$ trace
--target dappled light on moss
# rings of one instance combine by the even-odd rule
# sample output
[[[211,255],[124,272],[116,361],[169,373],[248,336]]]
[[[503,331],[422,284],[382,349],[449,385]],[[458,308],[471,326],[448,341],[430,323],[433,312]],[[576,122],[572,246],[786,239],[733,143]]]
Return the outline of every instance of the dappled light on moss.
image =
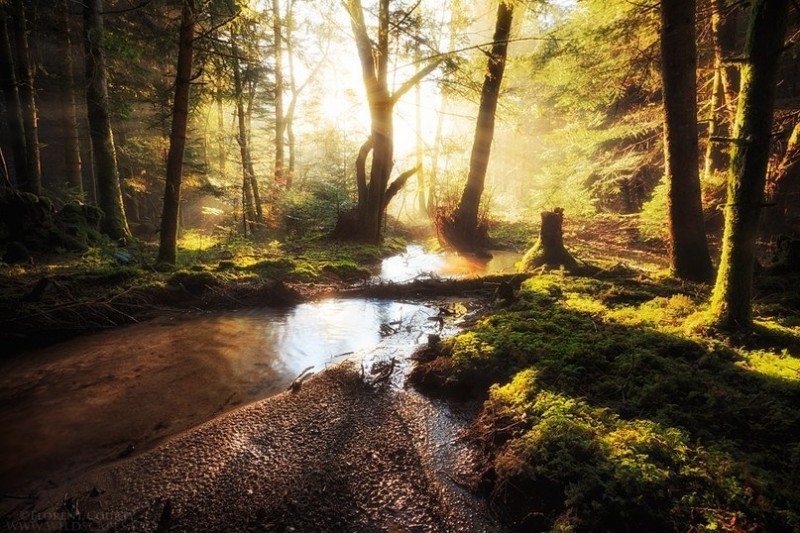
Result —
[[[443,350],[448,356],[426,363],[438,368],[440,386],[461,390],[482,387],[489,395],[473,435],[488,445],[487,468],[495,497],[514,529],[560,531],[714,529],[789,531],[800,526],[797,506],[800,436],[800,374],[794,352],[798,345],[794,330],[770,322],[746,343],[705,336],[685,324],[703,311],[703,293],[668,280],[575,278],[558,273],[533,277],[522,284],[518,301],[478,322],[470,331],[458,336]]]

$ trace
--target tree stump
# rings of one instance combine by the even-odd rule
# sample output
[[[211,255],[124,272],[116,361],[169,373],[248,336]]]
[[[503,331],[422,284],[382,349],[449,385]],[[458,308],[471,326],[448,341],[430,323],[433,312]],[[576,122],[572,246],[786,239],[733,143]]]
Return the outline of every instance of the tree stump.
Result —
[[[541,213],[542,224],[538,241],[524,256],[522,262],[523,271],[529,271],[541,267],[552,269],[563,267],[568,270],[575,270],[578,266],[577,262],[565,248],[563,242],[563,208],[556,208],[552,211],[546,211]]]

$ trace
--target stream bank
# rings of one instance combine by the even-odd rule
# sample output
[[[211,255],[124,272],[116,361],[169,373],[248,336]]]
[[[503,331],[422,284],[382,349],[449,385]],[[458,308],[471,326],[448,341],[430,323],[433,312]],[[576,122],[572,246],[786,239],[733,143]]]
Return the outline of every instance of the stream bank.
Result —
[[[472,460],[458,457],[449,471],[442,473],[442,455],[459,448],[457,435],[478,409],[474,406],[456,424],[448,407],[399,388],[410,366],[409,355],[432,335],[450,336],[467,313],[484,308],[501,278],[444,279],[437,271],[449,264],[441,255],[435,256],[431,270],[422,270],[426,263],[421,250],[410,249],[400,258],[387,259],[391,268],[379,271],[370,282],[340,287],[336,298],[320,298],[280,308],[249,307],[235,311],[168,313],[143,323],[80,337],[34,352],[23,353],[2,362],[0,424],[9,429],[0,441],[3,462],[0,475],[6,525],[40,513],[73,512],[73,518],[86,519],[89,515],[70,511],[52,498],[65,493],[80,495],[84,480],[163,453],[163,449],[180,449],[187,458],[205,454],[207,435],[190,436],[266,402],[262,409],[285,409],[278,417],[293,416],[281,393],[307,367],[317,373],[350,359],[363,374],[383,361],[397,361],[392,391],[375,392],[362,386],[337,388],[336,384],[356,382],[341,367],[314,378],[309,390],[322,390],[338,399],[331,406],[344,422],[330,430],[337,434],[364,426],[364,446],[382,447],[381,432],[398,440],[396,450],[416,448],[418,457],[412,460],[401,451],[392,451],[398,478],[391,488],[372,478],[362,497],[384,490],[384,499],[365,515],[368,502],[352,511],[354,523],[392,525],[382,510],[403,492],[397,488],[414,479],[425,480],[405,489],[420,506],[413,521],[399,503],[395,505],[405,527],[420,519],[426,530],[452,530],[453,509],[442,515],[442,503],[431,503],[448,491],[467,499],[470,506],[482,505],[458,487],[453,469]],[[289,447],[284,461],[304,463],[312,452],[335,459],[337,452],[331,448],[294,451]],[[271,437],[282,443],[286,440],[314,438],[316,421],[308,428],[293,425],[288,433]],[[347,518],[339,501],[318,524],[336,528],[335,520]],[[370,451],[366,463],[359,447],[354,461],[346,460],[349,469],[368,468],[380,452]],[[134,488],[124,483],[116,489],[101,489],[124,500],[124,507],[145,505],[125,499]],[[162,465],[137,474],[158,485],[168,468]],[[304,394],[292,395],[300,410],[325,408],[328,403],[307,405]],[[482,268],[459,260],[462,272]],[[99,491],[89,490],[94,496],[80,504],[92,506]],[[330,414],[324,409],[312,415],[323,420]],[[186,483],[202,483],[197,471]],[[399,278],[416,280],[407,284],[398,284]],[[445,477],[451,488],[441,488]],[[334,508],[344,513],[336,519]],[[378,414],[367,412],[370,404]],[[382,464],[373,474],[384,471]]]
[[[462,437],[478,406],[464,403],[460,412],[410,391],[377,390],[365,384],[355,367],[338,366],[306,382],[297,393],[285,392],[226,414],[174,438],[150,452],[94,470],[75,481],[43,490],[35,498],[18,504],[5,518],[7,527],[46,531],[71,530],[96,531],[497,531],[501,529],[484,504],[467,490],[477,481],[473,473],[477,456]]]

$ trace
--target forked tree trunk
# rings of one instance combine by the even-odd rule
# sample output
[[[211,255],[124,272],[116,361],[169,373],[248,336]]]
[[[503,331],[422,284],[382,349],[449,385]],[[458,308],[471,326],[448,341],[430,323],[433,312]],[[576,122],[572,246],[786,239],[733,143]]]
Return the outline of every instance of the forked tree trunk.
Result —
[[[192,0],[184,0],[179,37],[179,48],[177,62],[170,142],[166,172],[166,184],[164,198],[164,207],[162,213],[158,262],[174,264],[176,260],[178,225],[179,225],[182,172],[187,130],[193,53],[194,27],[195,26]]]
[[[722,255],[711,302],[712,322],[721,329],[746,329],[752,325],[752,287],[755,257],[755,243],[759,219],[763,203],[766,174],[769,157],[779,59],[783,49],[787,23],[789,0],[753,0],[745,50],[745,60],[741,67],[741,87],[734,134],[734,140],[728,184],[728,196],[725,214],[725,228],[722,243]]]
[[[671,250],[670,259],[672,272],[680,278],[703,282],[712,280],[713,272],[705,231],[698,166],[699,154],[697,120],[696,85],[695,0],[672,0],[661,3],[661,43],[665,122],[665,168],[668,187],[668,197]]]
[[[12,0],[14,32],[15,36],[15,62],[24,129],[26,152],[26,181],[23,186],[25,190],[37,195],[41,194],[41,176],[40,147],[38,137],[38,116],[35,97],[33,70],[30,61],[27,24],[25,9],[25,2],[21,0]]]
[[[109,104],[104,54],[100,45],[104,31],[102,18],[103,0],[84,0],[83,16],[84,20],[83,33],[85,53],[86,94],[88,118],[91,139],[98,204],[104,215],[101,227],[106,234],[115,239],[124,239],[130,236],[123,203],[113,134],[110,121]]]
[[[368,183],[364,170],[363,183],[359,182],[359,207],[352,222],[340,219],[341,224],[337,224],[337,232],[342,235],[376,243],[382,239],[382,222],[388,202],[387,191],[393,166],[393,111],[395,103],[406,93],[437,67],[443,58],[438,58],[429,63],[404,83],[392,95],[388,88],[387,77],[389,60],[390,0],[379,0],[377,49],[373,49],[373,44],[367,33],[363,10],[360,0],[347,0],[346,7],[350,18],[358,52],[371,116],[371,142],[372,158]]]
[[[512,2],[501,0],[498,6],[495,31],[486,74],[484,79],[477,122],[470,161],[470,168],[466,184],[454,217],[455,232],[460,242],[450,243],[457,247],[477,247],[481,246],[478,227],[479,208],[484,186],[494,131],[496,110],[505,67],[508,44],[512,23],[514,6]]]
[[[555,207],[554,211],[541,212],[541,223],[540,236],[536,243],[523,257],[522,266],[524,271],[528,271],[543,267],[550,269],[554,269],[563,267],[568,270],[574,270],[578,265],[576,261],[566,249],[563,242],[563,209]]]
[[[13,171],[18,187],[22,189],[27,189],[28,177],[26,158],[25,137],[21,106],[16,80],[13,57],[8,29],[8,19],[10,15],[4,6],[0,5],[0,77],[4,98],[5,115],[7,127],[6,134],[13,158],[13,167],[8,169]]]

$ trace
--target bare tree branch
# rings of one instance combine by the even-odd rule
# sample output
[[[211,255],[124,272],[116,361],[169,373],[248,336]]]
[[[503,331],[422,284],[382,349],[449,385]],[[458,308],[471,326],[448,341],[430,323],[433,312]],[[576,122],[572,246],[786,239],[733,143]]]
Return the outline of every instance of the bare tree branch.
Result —
[[[415,74],[399,87],[390,98],[390,103],[393,105],[405,94],[429,74],[438,67],[441,62],[444,61],[444,57],[442,57],[434,60]]]
[[[405,185],[409,178],[415,174],[420,170],[421,166],[419,165],[411,169],[406,171],[399,175],[389,186],[386,191],[384,202],[384,206],[388,205],[393,198]]]

